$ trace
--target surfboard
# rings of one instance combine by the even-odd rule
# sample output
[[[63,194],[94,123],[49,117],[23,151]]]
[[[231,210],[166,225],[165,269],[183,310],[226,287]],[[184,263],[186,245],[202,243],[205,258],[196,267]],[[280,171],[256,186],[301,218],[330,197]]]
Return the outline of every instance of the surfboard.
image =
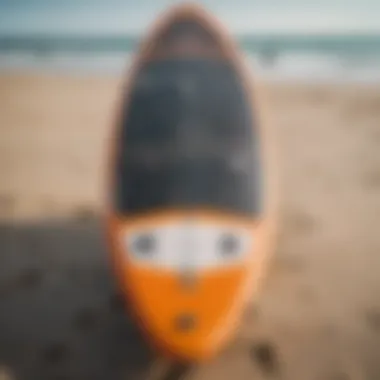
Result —
[[[120,287],[147,339],[163,354],[180,361],[197,362],[212,358],[231,340],[247,305],[258,298],[258,286],[264,277],[274,238],[276,212],[273,201],[266,127],[260,116],[261,109],[253,79],[236,44],[219,21],[199,5],[181,5],[171,9],[161,16],[144,38],[134,60],[121,95],[109,146],[108,191],[106,225],[111,260]]]

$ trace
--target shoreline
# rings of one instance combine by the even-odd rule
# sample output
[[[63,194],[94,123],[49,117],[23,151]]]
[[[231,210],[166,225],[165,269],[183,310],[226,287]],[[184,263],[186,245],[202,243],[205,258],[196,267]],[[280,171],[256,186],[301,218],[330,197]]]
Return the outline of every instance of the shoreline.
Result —
[[[257,81],[271,85],[285,85],[294,84],[300,86],[335,86],[346,87],[355,86],[372,88],[380,86],[380,71],[379,75],[364,79],[355,78],[347,79],[336,77],[327,76],[313,77],[312,73],[306,77],[276,74],[263,74],[257,75]],[[8,68],[0,66],[0,76],[31,76],[54,77],[77,78],[100,78],[119,79],[127,74],[129,69],[127,64],[124,70],[94,70],[56,69],[52,68],[48,69],[44,68]],[[256,70],[252,69],[253,73]]]

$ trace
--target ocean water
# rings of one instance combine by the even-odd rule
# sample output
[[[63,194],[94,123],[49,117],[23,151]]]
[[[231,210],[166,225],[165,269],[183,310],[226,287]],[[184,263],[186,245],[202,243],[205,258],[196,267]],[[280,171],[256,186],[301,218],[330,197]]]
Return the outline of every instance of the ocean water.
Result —
[[[333,81],[380,83],[380,33],[378,34],[306,35],[302,34],[294,35],[244,35],[235,38],[240,46],[248,61],[254,68],[257,76],[270,80]],[[96,73],[113,74],[118,75],[128,68],[139,41],[139,37],[128,35],[98,36],[71,35],[66,37],[52,36],[33,36],[29,37],[11,36],[0,36],[0,70],[32,70],[36,71],[74,73],[82,75]]]
[[[374,0],[256,0],[196,0],[218,17],[235,36],[250,63],[258,76],[274,80],[329,81],[346,81],[374,83],[380,83],[380,0]],[[140,36],[162,11],[181,0],[20,0],[0,0],[0,70],[33,70],[83,74],[102,73],[118,75],[126,69],[130,63]]]

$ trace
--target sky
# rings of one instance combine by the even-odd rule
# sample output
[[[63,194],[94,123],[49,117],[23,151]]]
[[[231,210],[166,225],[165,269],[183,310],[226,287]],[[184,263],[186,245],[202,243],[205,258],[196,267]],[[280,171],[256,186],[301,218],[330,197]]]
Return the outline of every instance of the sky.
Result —
[[[198,2],[202,3],[219,17],[234,32],[238,34],[261,33],[364,33],[380,32],[380,0],[227,0],[204,0]],[[170,5],[181,2],[177,0],[0,0],[0,35],[27,34],[104,34],[141,33],[154,19],[158,13]]]

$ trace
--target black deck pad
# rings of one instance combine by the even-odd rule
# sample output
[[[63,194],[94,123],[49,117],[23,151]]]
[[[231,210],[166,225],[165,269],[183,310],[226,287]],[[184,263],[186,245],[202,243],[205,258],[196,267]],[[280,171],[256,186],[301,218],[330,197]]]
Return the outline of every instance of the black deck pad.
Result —
[[[129,100],[126,104],[119,138],[116,183],[115,206],[117,212],[131,216],[145,212],[165,208],[205,208],[257,217],[261,210],[261,179],[259,135],[254,127],[253,114],[236,72],[228,63],[209,59],[179,59],[151,62],[142,68],[136,78]]]

